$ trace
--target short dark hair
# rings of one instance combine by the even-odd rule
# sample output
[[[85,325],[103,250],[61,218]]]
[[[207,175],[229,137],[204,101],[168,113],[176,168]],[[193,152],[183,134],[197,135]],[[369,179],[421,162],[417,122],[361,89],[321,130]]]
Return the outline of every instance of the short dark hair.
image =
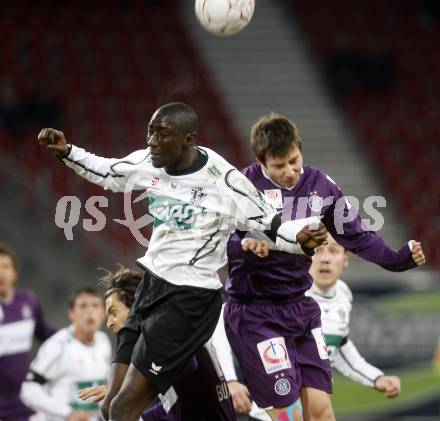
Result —
[[[77,288],[69,297],[68,306],[71,311],[74,307],[77,299],[80,295],[85,294],[92,295],[102,299],[102,295],[96,287],[91,285],[88,285]]]
[[[268,154],[274,157],[281,158],[285,156],[293,146],[297,146],[302,153],[302,140],[298,129],[294,123],[287,118],[279,114],[273,112],[262,116],[253,126],[251,130],[251,146],[255,155],[260,161],[264,162]]]
[[[187,104],[179,102],[174,102],[163,105],[157,111],[158,115],[170,116],[182,132],[186,134],[190,134],[198,132],[198,117],[196,111],[192,107]]]
[[[0,243],[0,255],[4,255],[9,256],[13,264],[15,270],[17,270],[18,267],[17,262],[17,258],[15,253],[10,247],[5,244]]]
[[[106,286],[106,290],[104,294],[104,299],[107,299],[112,293],[117,293],[121,301],[129,308],[131,307],[135,299],[135,293],[139,284],[143,277],[143,272],[128,269],[119,264],[117,271],[113,273],[107,270],[106,269],[107,274],[101,278],[101,282]]]

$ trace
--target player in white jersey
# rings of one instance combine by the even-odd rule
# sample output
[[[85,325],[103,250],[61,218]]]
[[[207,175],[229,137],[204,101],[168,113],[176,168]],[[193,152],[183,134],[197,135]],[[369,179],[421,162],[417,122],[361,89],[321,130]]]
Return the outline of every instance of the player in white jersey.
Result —
[[[306,294],[314,298],[320,304],[322,324],[332,366],[345,376],[353,380],[382,392],[389,398],[394,398],[400,394],[400,379],[395,376],[385,376],[383,372],[370,364],[361,356],[353,343],[349,338],[349,331],[350,315],[352,308],[352,293],[347,284],[340,279],[343,271],[348,266],[348,255],[345,249],[340,245],[329,235],[327,244],[317,248],[315,253],[310,271],[314,281],[313,286]]]
[[[109,373],[111,354],[111,344],[106,334],[98,330],[105,317],[102,296],[92,287],[83,287],[73,294],[69,302],[69,317],[72,323],[69,327],[63,328],[42,344],[35,359],[31,363],[29,371],[21,390],[21,398],[25,404],[37,412],[39,421],[99,421],[99,412],[96,405],[82,402],[77,395],[79,390],[88,387],[105,383]]]
[[[221,284],[217,272],[226,262],[226,242],[230,233],[238,227],[245,230],[255,229],[266,232],[280,250],[292,253],[309,253],[311,249],[325,241],[326,231],[322,224],[317,230],[307,229],[308,224],[320,220],[281,221],[281,217],[245,176],[214,151],[196,146],[198,123],[197,113],[186,104],[172,103],[160,107],[153,115],[148,125],[147,148],[134,152],[122,159],[110,159],[99,157],[67,143],[63,133],[53,129],[43,129],[39,135],[39,142],[55,153],[69,167],[86,179],[113,191],[145,190],[149,197],[149,209],[154,218],[154,228],[146,254],[137,263],[147,271],[138,289],[137,299],[124,326],[118,333],[118,345],[110,378],[108,392],[102,406],[102,415],[115,421],[136,421],[144,409],[159,392],[164,394],[180,375],[194,354],[211,336],[215,328],[221,308]]]

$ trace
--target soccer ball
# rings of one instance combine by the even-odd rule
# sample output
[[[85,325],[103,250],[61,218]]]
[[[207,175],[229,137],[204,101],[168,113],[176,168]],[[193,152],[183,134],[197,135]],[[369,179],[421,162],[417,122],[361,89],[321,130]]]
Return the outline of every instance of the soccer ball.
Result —
[[[255,0],[195,0],[195,11],[198,21],[204,29],[218,36],[228,36],[236,34],[244,28],[250,21],[254,10],[255,4]]]

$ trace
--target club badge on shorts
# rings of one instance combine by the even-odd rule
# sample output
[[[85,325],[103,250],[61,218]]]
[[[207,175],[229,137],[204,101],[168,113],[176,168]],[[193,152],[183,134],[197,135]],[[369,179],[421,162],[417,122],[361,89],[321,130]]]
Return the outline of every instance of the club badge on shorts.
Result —
[[[288,379],[283,378],[278,380],[277,381],[274,387],[277,394],[281,396],[285,396],[285,395],[289,394],[289,393],[291,389],[291,385]]]

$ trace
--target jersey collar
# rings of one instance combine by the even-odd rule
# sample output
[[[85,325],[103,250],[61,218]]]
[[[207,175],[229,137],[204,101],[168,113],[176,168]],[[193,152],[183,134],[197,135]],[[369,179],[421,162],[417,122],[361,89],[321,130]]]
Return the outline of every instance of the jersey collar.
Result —
[[[336,294],[336,284],[333,286],[327,289],[323,289],[319,287],[314,283],[313,282],[311,289],[314,293],[322,297],[327,298],[333,298]],[[338,279],[337,283],[339,281]]]

